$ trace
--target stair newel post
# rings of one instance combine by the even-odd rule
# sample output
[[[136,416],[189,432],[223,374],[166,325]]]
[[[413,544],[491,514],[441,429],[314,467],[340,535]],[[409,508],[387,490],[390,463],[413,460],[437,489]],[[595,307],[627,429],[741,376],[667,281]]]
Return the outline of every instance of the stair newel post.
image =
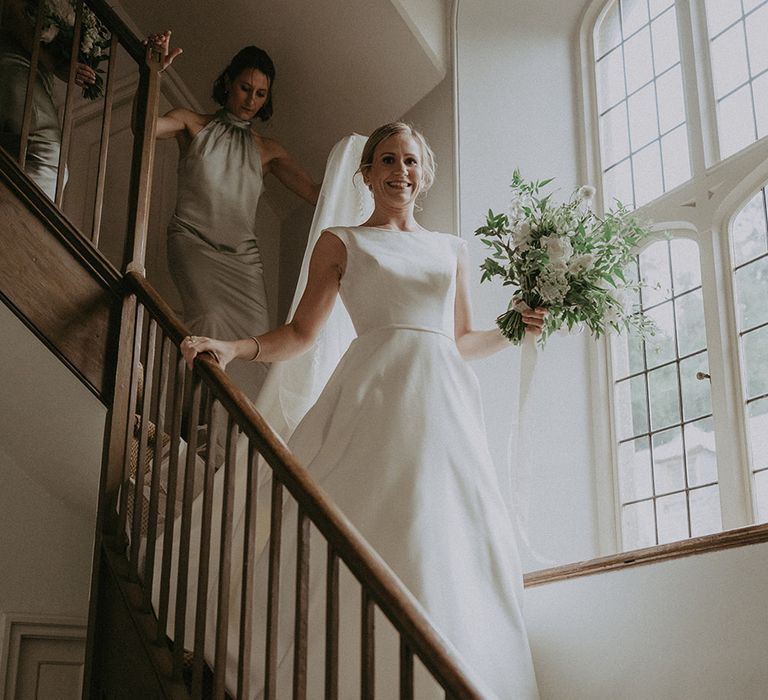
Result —
[[[156,123],[159,108],[161,57],[157,51],[148,46],[145,63],[139,67],[139,79],[135,125],[135,131],[129,201],[128,227],[124,255],[124,269],[144,274],[147,236],[150,208],[152,180],[154,164]]]
[[[130,439],[129,432],[133,410],[131,398],[133,384],[134,350],[136,338],[141,336],[136,325],[138,304],[136,294],[126,294],[123,299],[121,314],[113,398],[107,417],[99,487],[89,606],[89,621],[100,619],[99,609],[101,572],[104,547],[124,546],[125,538],[120,526],[121,519],[117,509],[124,473],[125,453]],[[88,624],[85,655],[83,699],[87,700],[98,696],[99,673],[95,671],[97,646],[99,629],[97,624]]]

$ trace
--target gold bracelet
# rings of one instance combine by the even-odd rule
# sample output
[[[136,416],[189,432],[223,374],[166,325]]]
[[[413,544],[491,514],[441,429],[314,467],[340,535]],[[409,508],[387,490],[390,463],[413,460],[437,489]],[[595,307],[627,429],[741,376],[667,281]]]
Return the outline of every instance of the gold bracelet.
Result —
[[[253,362],[257,360],[261,352],[261,344],[256,336],[249,336],[256,344],[256,351],[253,357],[249,361]]]

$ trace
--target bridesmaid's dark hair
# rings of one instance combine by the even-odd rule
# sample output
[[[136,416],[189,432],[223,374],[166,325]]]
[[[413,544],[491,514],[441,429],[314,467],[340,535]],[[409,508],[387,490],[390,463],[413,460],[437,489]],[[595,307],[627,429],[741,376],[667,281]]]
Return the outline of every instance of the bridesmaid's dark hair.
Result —
[[[263,73],[268,79],[269,85],[267,100],[255,116],[263,121],[267,121],[273,114],[272,92],[276,73],[274,65],[266,51],[255,46],[247,46],[239,51],[224,70],[214,82],[212,96],[219,105],[224,106],[227,99],[227,81],[231,82],[244,70],[256,69]]]

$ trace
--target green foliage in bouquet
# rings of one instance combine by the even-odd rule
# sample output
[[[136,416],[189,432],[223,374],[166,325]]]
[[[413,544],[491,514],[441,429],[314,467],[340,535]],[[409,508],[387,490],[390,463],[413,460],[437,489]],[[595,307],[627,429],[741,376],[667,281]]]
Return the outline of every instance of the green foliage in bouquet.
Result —
[[[108,49],[111,37],[109,31],[100,21],[88,6],[84,4],[78,57],[78,61],[94,69],[96,76],[95,82],[83,88],[83,97],[90,100],[96,99],[103,94],[104,86],[103,72],[98,65],[108,58]],[[53,55],[57,57],[58,63],[69,64],[74,33],[75,17],[75,9],[74,0],[43,0],[42,6],[44,14],[42,28],[41,41]],[[27,15],[34,24],[36,20],[39,4],[38,0],[28,0],[26,6]]]
[[[633,261],[639,246],[651,233],[621,202],[600,217],[590,209],[590,202],[596,191],[590,185],[579,188],[566,203],[552,203],[552,194],[542,192],[554,179],[527,182],[516,169],[511,183],[512,201],[509,214],[488,212],[485,224],[474,232],[491,250],[491,255],[483,262],[481,282],[500,276],[503,284],[515,287],[508,308],[496,321],[504,336],[517,345],[526,333],[519,309],[523,303],[531,308],[545,307],[548,311],[540,341],[542,346],[553,332],[562,329],[570,331],[586,328],[596,338],[609,331],[632,330],[645,337],[654,333],[654,324],[627,301],[641,284],[628,279],[625,271]]]

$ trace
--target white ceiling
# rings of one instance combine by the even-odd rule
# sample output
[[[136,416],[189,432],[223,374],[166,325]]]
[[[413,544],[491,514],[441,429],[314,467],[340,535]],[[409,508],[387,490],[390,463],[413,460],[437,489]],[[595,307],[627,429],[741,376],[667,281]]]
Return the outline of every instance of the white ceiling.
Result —
[[[446,0],[241,0],[170,2],[151,0],[121,0],[122,9],[142,34],[172,28],[174,44],[183,48],[185,53],[173,64],[178,77],[203,110],[215,108],[210,96],[211,83],[240,47],[253,43],[267,50],[276,64],[275,109],[273,119],[261,128],[262,133],[276,138],[317,178],[321,177],[327,153],[337,140],[350,132],[367,133],[378,125],[403,115],[443,79],[447,64],[444,39],[447,17]]]

